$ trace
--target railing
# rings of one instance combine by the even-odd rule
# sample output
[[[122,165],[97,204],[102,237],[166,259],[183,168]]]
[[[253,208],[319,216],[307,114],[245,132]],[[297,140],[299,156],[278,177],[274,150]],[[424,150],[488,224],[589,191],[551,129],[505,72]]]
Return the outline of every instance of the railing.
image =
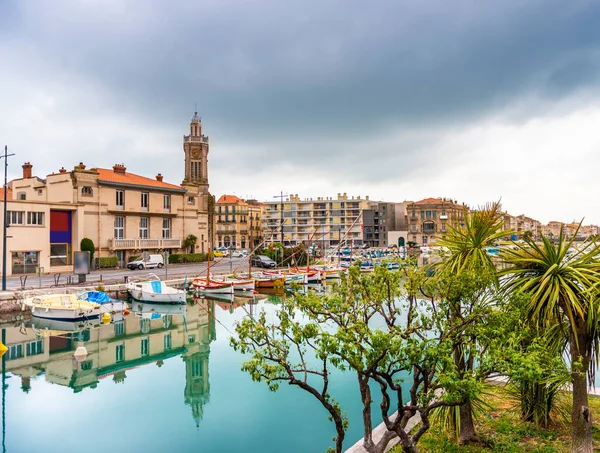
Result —
[[[184,142],[194,142],[209,143],[209,139],[208,136],[203,136],[205,135],[199,136],[193,136],[187,135],[189,136],[184,136]]]
[[[111,250],[132,249],[152,249],[181,248],[181,238],[175,238],[165,239],[159,238],[151,238],[147,239],[109,239],[109,247]]]

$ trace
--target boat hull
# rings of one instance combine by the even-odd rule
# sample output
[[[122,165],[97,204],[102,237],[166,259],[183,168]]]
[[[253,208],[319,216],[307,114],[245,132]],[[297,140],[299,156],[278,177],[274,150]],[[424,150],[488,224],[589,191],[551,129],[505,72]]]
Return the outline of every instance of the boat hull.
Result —
[[[49,307],[42,308],[33,306],[35,307],[31,307],[31,312],[32,316],[43,319],[71,322],[97,318],[99,317],[101,312],[100,307],[92,309],[61,309]]]

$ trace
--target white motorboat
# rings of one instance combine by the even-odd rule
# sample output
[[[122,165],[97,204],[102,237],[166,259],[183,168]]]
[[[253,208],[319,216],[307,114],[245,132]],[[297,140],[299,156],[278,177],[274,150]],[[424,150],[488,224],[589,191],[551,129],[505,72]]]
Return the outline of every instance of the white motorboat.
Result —
[[[60,293],[58,294],[36,294],[29,297],[25,297],[22,302],[24,306],[29,307],[33,316],[40,318],[52,319],[60,321],[74,321],[98,318],[101,312],[101,307],[99,304],[80,299],[76,294],[70,294]]]
[[[179,304],[186,304],[186,291],[171,287],[162,282],[155,274],[149,274],[148,278],[143,281],[136,281],[128,283],[127,287],[130,296],[138,301],[156,303]]]

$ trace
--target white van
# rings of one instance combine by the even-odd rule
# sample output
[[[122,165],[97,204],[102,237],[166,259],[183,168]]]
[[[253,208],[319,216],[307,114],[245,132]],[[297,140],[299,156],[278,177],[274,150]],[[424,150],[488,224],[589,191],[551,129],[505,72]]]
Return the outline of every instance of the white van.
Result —
[[[133,270],[138,269],[142,270],[143,269],[162,268],[164,266],[164,262],[163,255],[158,254],[148,255],[148,260],[144,262],[141,258],[137,260],[131,262],[127,264],[128,269]]]

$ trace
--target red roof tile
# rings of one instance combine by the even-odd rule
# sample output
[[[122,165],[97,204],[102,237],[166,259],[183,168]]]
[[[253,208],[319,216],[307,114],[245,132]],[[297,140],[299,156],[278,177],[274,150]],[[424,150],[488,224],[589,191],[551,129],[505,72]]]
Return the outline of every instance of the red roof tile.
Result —
[[[234,195],[223,195],[218,199],[217,203],[244,203],[244,201],[238,197]]]
[[[127,172],[121,173],[116,172],[112,169],[108,169],[96,168],[99,175],[98,178],[101,181],[116,183],[145,186],[168,189],[173,189],[184,190],[181,186],[175,185],[138,175]]]
[[[428,198],[415,202],[415,204],[435,204],[443,202],[444,201],[440,198]]]

